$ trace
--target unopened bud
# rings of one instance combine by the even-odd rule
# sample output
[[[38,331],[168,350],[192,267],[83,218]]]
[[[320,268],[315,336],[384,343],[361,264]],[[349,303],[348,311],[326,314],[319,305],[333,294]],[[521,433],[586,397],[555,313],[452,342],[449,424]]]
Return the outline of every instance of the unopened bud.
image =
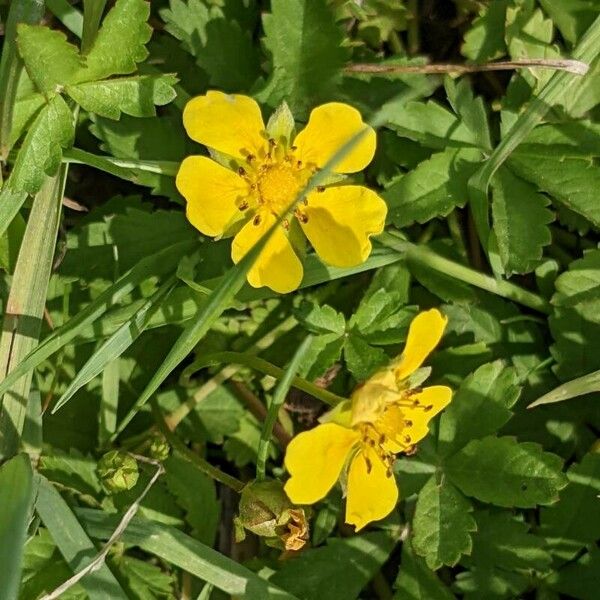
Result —
[[[128,454],[115,450],[105,454],[98,463],[97,469],[97,473],[104,487],[109,494],[113,494],[131,489],[136,485],[139,475],[138,465],[135,459]]]
[[[149,449],[149,456],[155,460],[162,461],[167,459],[170,453],[171,448],[169,444],[164,436],[160,434],[154,436],[151,442]]]

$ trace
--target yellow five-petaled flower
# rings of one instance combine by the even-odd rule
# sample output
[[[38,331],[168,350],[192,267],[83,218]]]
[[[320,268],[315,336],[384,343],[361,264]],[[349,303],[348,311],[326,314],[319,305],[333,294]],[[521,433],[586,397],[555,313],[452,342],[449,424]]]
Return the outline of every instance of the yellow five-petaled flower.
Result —
[[[418,314],[410,326],[404,353],[388,367],[380,371],[356,389],[349,400],[340,404],[322,418],[320,425],[295,437],[287,447],[285,465],[291,477],[285,485],[285,490],[292,502],[299,505],[315,503],[325,497],[339,478],[346,494],[346,521],[360,529],[370,522],[384,518],[395,508],[399,495],[392,468],[396,454],[412,450],[418,442],[428,434],[428,422],[450,402],[452,393],[450,388],[443,386],[420,387],[413,382],[422,380],[425,373],[418,372],[425,359],[441,339],[447,320],[439,311],[434,309]]]
[[[235,235],[231,251],[233,261],[237,263],[282,215],[283,220],[248,273],[248,282],[255,287],[267,286],[275,291],[285,293],[298,288],[304,275],[300,257],[304,252],[304,235],[323,261],[338,268],[354,266],[366,261],[371,251],[370,236],[383,231],[387,210],[386,203],[373,191],[361,185],[323,185],[305,195],[295,209],[285,214],[311,177],[351,140],[355,142],[333,167],[333,174],[348,174],[362,171],[373,159],[376,143],[375,131],[365,124],[357,110],[343,103],[328,103],[313,109],[305,128],[292,139],[293,119],[286,108],[265,127],[258,104],[250,97],[211,91],[205,95],[194,98],[186,105],[183,116],[184,125],[189,136],[211,149],[214,160],[203,156],[190,156],[183,160],[176,179],[177,188],[187,201],[187,217],[200,232],[213,237]],[[329,183],[337,183],[333,176]]]

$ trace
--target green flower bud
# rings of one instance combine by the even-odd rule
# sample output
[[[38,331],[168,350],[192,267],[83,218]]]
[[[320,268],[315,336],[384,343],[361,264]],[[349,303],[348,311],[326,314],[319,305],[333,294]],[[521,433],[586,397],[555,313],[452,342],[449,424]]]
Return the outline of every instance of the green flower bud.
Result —
[[[239,514],[235,525],[239,529],[243,527],[261,537],[267,538],[267,544],[286,550],[299,550],[305,545],[308,538],[308,522],[304,509],[294,506],[286,495],[280,482],[272,480],[257,482],[252,482],[245,486],[242,491],[239,506]],[[244,539],[240,532],[236,537]]]
[[[171,448],[169,444],[164,436],[160,434],[154,436],[151,442],[149,449],[149,456],[155,460],[162,461],[167,459],[170,453]]]
[[[139,475],[138,465],[135,459],[131,455],[114,450],[105,454],[98,463],[97,468],[97,473],[104,487],[109,494],[114,494],[123,491],[131,489],[136,485]]]

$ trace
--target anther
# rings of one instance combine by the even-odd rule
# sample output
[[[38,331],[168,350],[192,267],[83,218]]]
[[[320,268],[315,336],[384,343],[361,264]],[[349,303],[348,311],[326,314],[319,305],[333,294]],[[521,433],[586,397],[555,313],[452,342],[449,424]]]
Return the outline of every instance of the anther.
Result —
[[[381,445],[385,443],[386,439],[386,438],[385,434],[380,434],[379,440],[379,444]]]
[[[269,138],[268,143],[272,146],[276,146],[276,142],[275,139],[271,138]]]
[[[297,146],[295,145],[293,145],[290,147],[292,151],[293,151],[297,150]]]
[[[255,158],[256,157],[252,154],[249,154],[246,158],[246,162],[250,164]]]
[[[245,211],[248,207],[249,205],[247,201],[243,201],[238,207],[240,211]]]
[[[391,467],[388,467],[386,471],[386,476],[387,478],[391,478],[393,473]]]
[[[413,423],[412,421],[407,419],[408,420],[404,420],[404,426],[407,427],[412,427]]]
[[[319,193],[320,191],[320,193],[325,191],[325,186],[317,186],[317,188],[316,188]]]
[[[307,197],[303,197],[302,201],[305,206],[309,205],[308,204],[308,199]]]
[[[411,456],[417,453],[417,446],[415,445],[413,445],[404,450],[404,454],[408,456]]]
[[[286,219],[284,219],[282,223],[284,228],[287,230],[289,230],[289,221],[286,217]]]
[[[239,167],[238,168],[238,173],[240,176],[244,176],[246,174],[246,170],[241,166]]]
[[[369,458],[365,457],[365,461],[367,469],[367,474],[370,474],[372,469],[372,464]]]
[[[302,163],[303,164],[301,160],[298,160],[297,163],[297,167],[300,168],[302,167]]]
[[[299,212],[297,213],[297,217],[301,223],[307,223],[309,219],[308,220],[308,216],[303,213]]]
[[[403,438],[404,443],[406,444],[410,444],[412,440],[410,435],[405,435]]]
[[[424,407],[423,408],[424,412],[428,412],[433,409],[433,404],[432,406],[431,404]]]
[[[417,399],[416,399],[412,402],[412,406],[415,407],[421,406],[420,405],[420,401]]]
[[[253,225],[257,226],[260,225],[261,221],[261,216],[257,214],[256,216],[255,214],[253,221]]]

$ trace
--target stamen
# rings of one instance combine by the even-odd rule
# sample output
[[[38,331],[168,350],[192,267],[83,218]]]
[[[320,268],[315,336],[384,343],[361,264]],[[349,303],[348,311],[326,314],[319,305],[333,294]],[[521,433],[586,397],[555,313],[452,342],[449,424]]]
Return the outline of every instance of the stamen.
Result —
[[[300,168],[302,167],[302,163],[303,164],[301,160],[298,160],[297,163],[297,167]]]
[[[412,456],[416,454],[418,449],[416,445],[413,445],[404,450],[404,454],[408,456]]]
[[[309,219],[308,220],[308,216],[303,213],[298,211],[297,213],[297,217],[301,223],[307,223]]]
[[[244,200],[239,206],[239,210],[243,212],[243,211],[247,210],[249,205],[247,201]]]
[[[403,438],[404,443],[406,444],[410,444],[412,440],[410,435],[405,435]]]
[[[385,443],[386,439],[386,435],[384,434],[380,434],[379,440],[379,444],[381,445]]]
[[[241,166],[239,167],[238,168],[238,173],[241,177],[242,176],[246,175],[246,170]]]
[[[292,152],[293,151],[297,150],[297,146],[296,145],[292,145],[291,148]]]
[[[306,197],[305,196],[302,200],[303,203],[306,207],[308,204],[308,198]]]
[[[370,474],[372,469],[372,464],[369,458],[365,456],[366,457],[364,457],[367,469],[367,474]]]
[[[285,218],[282,223],[284,228],[287,230],[289,230],[289,220],[286,218]]]
[[[325,191],[325,186],[317,186],[317,192],[320,192],[321,193]]]
[[[272,146],[276,146],[276,142],[275,139],[271,138],[269,138],[268,143]]]
[[[405,419],[404,422],[404,426],[407,427],[411,427],[413,426],[413,422],[411,420]]]
[[[423,407],[424,412],[428,412],[433,409],[433,405],[431,404]]]
[[[386,471],[386,476],[387,478],[391,478],[393,474],[392,468],[390,467],[388,467]]]
[[[251,164],[255,159],[256,158],[255,155],[251,154],[249,154],[246,158],[247,163]]]
[[[261,217],[258,213],[254,218],[253,221],[253,225],[258,226],[260,225],[261,221]]]

